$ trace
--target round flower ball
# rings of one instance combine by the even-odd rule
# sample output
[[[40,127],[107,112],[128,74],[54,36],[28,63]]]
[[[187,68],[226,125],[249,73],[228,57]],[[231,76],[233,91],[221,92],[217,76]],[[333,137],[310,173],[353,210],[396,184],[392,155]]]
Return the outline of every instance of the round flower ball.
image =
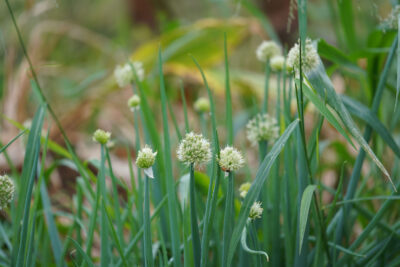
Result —
[[[201,97],[197,99],[194,104],[194,109],[198,112],[202,113],[206,113],[210,112],[210,104],[209,99],[204,97]]]
[[[250,209],[249,218],[252,220],[254,220],[258,218],[262,218],[261,217],[263,211],[263,208],[261,206],[261,202],[254,202]]]
[[[135,77],[132,68],[133,67],[136,73],[139,80],[140,81],[144,80],[144,71],[142,62],[134,61],[136,62],[130,62],[126,63],[123,65],[119,65],[115,68],[114,72],[114,76],[117,83],[120,88],[124,87],[132,83],[133,82]]]
[[[285,62],[285,58],[283,56],[279,55],[273,57],[270,62],[271,69],[276,72],[282,71],[284,68]]]
[[[305,42],[304,53],[302,51],[302,65],[301,63],[303,73],[307,73],[311,71],[317,67],[319,63],[319,58],[318,53],[316,49],[313,45],[311,39],[307,38]],[[288,54],[287,64],[289,69],[290,69],[296,73],[297,76],[300,72],[300,47],[299,43],[296,43],[290,50]]]
[[[140,98],[139,96],[135,94],[136,95],[131,96],[128,100],[128,107],[133,111],[137,110],[138,109],[139,109],[140,104],[141,100],[140,102]]]
[[[278,137],[279,133],[279,128],[276,119],[272,117],[267,114],[258,114],[256,117],[249,121],[246,127],[247,138],[253,145],[257,145],[261,141],[273,141]]]
[[[280,45],[273,41],[263,41],[258,47],[256,51],[256,53],[257,59],[261,61],[261,62],[265,62],[274,57],[275,56],[281,55],[282,51],[280,50],[282,50]]]
[[[236,148],[229,146],[226,147],[220,151],[219,159],[218,160],[219,165],[223,171],[227,172],[236,171],[241,168],[244,164],[244,160],[242,155]]]
[[[93,137],[93,141],[97,142],[103,145],[108,143],[107,142],[110,140],[111,134],[112,133],[102,130],[103,129],[98,129],[94,132]]]
[[[209,141],[204,138],[202,134],[196,134],[192,132],[187,133],[185,137],[180,143],[177,150],[177,156],[179,160],[187,165],[196,164],[200,164],[208,162],[211,159],[212,155]]]
[[[157,153],[158,152],[153,152],[153,150],[147,145],[139,151],[138,156],[136,160],[136,163],[138,167],[143,169],[147,169],[153,166]]]
[[[0,175],[0,210],[2,210],[6,208],[8,204],[12,201],[14,197],[15,187],[13,182],[9,176],[7,175]]]
[[[247,182],[240,185],[242,186],[239,187],[239,191],[240,197],[245,198],[251,186],[251,183]]]

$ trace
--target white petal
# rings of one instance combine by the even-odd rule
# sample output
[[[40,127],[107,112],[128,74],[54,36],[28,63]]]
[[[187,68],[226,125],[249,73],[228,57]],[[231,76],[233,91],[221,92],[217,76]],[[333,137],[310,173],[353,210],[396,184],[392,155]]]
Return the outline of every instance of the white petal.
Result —
[[[148,167],[150,168],[144,169],[144,173],[150,178],[154,179],[154,176],[152,167]]]

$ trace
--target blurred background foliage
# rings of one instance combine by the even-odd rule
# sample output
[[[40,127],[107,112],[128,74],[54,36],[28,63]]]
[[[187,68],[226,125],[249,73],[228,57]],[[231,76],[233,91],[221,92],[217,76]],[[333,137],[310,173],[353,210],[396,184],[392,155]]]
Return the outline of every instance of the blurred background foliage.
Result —
[[[196,98],[205,94],[201,77],[189,55],[193,55],[204,69],[211,87],[216,95],[217,112],[224,112],[224,99],[223,34],[227,33],[236,132],[244,136],[238,140],[239,148],[247,143],[243,133],[239,131],[246,123],[261,95],[264,81],[263,66],[256,60],[255,49],[263,39],[273,39],[281,42],[285,49],[289,49],[297,39],[298,33],[296,1],[286,0],[244,0],[240,1],[216,0],[96,0],[65,1],[53,0],[12,0],[12,6],[45,93],[60,119],[77,150],[79,156],[85,159],[96,157],[98,148],[91,141],[90,135],[96,127],[111,130],[117,142],[113,154],[117,175],[128,176],[126,149],[121,144],[131,144],[133,130],[131,113],[126,106],[126,100],[132,94],[131,90],[118,88],[112,76],[115,65],[124,63],[128,58],[143,61],[147,77],[144,85],[156,117],[160,116],[159,103],[158,76],[156,72],[157,47],[162,46],[167,86],[167,94],[180,127],[183,128],[183,115],[179,87],[183,84],[189,108],[189,117],[197,121],[192,105]],[[385,57],[379,57],[379,52],[370,52],[374,45],[385,48],[383,34],[375,31],[380,22],[391,10],[391,1],[353,0],[353,14],[342,14],[337,1],[310,0],[308,6],[308,36],[326,41],[326,50],[332,45],[341,50],[339,58],[331,59],[320,52],[330,72],[336,89],[369,105],[376,78],[374,68],[380,68]],[[1,110],[3,117],[22,123],[29,121],[37,104],[34,93],[30,88],[30,74],[4,2],[0,1],[0,88]],[[325,154],[323,168],[329,170],[333,168],[336,177],[342,161],[354,162],[354,153],[331,126],[326,126],[321,137],[334,152]],[[17,134],[18,129],[3,118],[0,124],[1,142],[5,143]],[[17,167],[21,166],[23,158],[19,144],[9,148],[8,154]],[[55,125],[46,125],[51,129],[49,138],[62,145],[63,140]],[[381,114],[383,122],[389,122],[393,109],[387,108],[388,112]],[[354,23],[355,33],[342,32],[348,22]],[[7,160],[1,157],[0,170],[8,172]],[[70,177],[70,172],[60,170],[60,178]],[[311,121],[314,116],[311,106],[306,114]],[[389,86],[394,93],[396,81],[392,80]],[[64,185],[63,179],[59,179],[58,186]],[[199,128],[198,123],[191,123],[194,128]],[[272,100],[275,91],[271,88]],[[392,94],[384,97],[394,98]]]

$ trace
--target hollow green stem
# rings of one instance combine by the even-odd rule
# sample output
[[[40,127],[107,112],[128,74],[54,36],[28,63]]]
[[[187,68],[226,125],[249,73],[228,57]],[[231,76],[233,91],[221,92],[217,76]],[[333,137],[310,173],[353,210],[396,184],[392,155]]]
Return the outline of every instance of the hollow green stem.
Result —
[[[227,262],[228,252],[231,234],[232,232],[232,227],[234,220],[233,208],[234,202],[234,189],[233,172],[229,172],[227,179],[228,179],[228,183],[225,207],[225,211],[223,229],[223,244],[222,265],[223,267],[227,266]]]
[[[194,266],[199,267],[200,265],[201,250],[200,243],[199,232],[198,228],[197,219],[195,196],[195,188],[194,171],[194,167],[193,162],[190,166],[190,208],[191,220],[192,242],[193,248],[194,262]]]
[[[270,63],[268,59],[267,62],[265,64],[265,76],[264,93],[264,98],[262,108],[262,113],[267,113],[268,109],[268,103],[269,87],[270,69]]]
[[[98,177],[100,186],[101,198],[104,200],[100,202],[101,208],[101,222],[100,227],[101,249],[101,266],[103,267],[109,266],[110,262],[110,255],[108,235],[108,226],[106,210],[107,201],[107,197],[105,179],[105,145],[101,145],[101,155],[100,172]]]
[[[144,236],[145,266],[148,267],[152,267],[153,265],[152,247],[151,238],[150,208],[149,185],[149,180],[150,178],[145,175],[144,180],[145,187],[144,196],[144,212],[143,216],[144,220]]]

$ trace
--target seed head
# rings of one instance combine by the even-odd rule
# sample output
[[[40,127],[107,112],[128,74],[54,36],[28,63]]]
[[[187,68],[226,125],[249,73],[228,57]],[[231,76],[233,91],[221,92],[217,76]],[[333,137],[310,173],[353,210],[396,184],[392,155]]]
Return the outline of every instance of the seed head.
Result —
[[[134,111],[138,109],[139,109],[140,103],[140,98],[139,96],[135,94],[136,95],[131,96],[128,101],[128,105],[131,110]]]
[[[278,137],[279,133],[279,129],[276,119],[272,117],[267,114],[258,114],[256,117],[249,121],[246,127],[247,131],[247,137],[250,142],[254,145],[261,141],[273,141]]]
[[[136,73],[139,80],[141,82],[144,78],[144,71],[142,62],[135,61],[135,62],[126,63],[123,65],[119,65],[115,68],[114,72],[114,76],[119,87],[124,87],[134,81],[134,73],[131,66],[131,63]]]
[[[254,202],[250,209],[249,218],[252,220],[254,220],[258,218],[262,218],[261,217],[263,211],[263,208],[261,206],[261,202]]]
[[[7,175],[0,175],[0,210],[2,210],[6,208],[9,203],[13,200],[14,196],[15,187],[13,182],[9,176]]]
[[[245,198],[249,189],[250,189],[251,185],[251,183],[247,182],[242,184],[241,185],[239,188],[240,197]]]
[[[193,164],[199,164],[208,162],[211,159],[212,155],[209,141],[204,138],[202,134],[196,134],[191,132],[186,134],[185,138],[181,141],[178,147],[177,152],[178,159],[182,162],[188,165]]]
[[[93,141],[97,142],[103,145],[106,144],[109,140],[111,136],[111,133],[100,129],[98,129],[94,132],[93,137]]]
[[[305,42],[304,53],[302,50],[302,70],[305,74],[311,71],[316,68],[319,63],[319,58],[318,53],[316,49],[313,45],[311,39],[307,38]],[[300,71],[300,58],[299,43],[296,43],[290,50],[288,54],[287,64],[289,69],[293,71],[298,75]]]
[[[279,55],[277,56],[275,56],[271,59],[270,64],[272,70],[278,72],[283,70],[285,63],[285,58],[283,56]]]
[[[198,112],[202,113],[206,113],[210,112],[210,104],[209,99],[204,97],[199,97],[194,104],[194,109]]]
[[[224,172],[236,171],[241,168],[244,164],[244,160],[242,154],[236,148],[229,146],[226,147],[220,151],[220,153],[218,161],[221,168]]]
[[[153,164],[154,164],[157,153],[158,152],[153,152],[153,150],[147,145],[139,151],[138,156],[136,160],[136,163],[139,168],[146,169],[150,168]]]
[[[273,41],[263,41],[258,47],[256,51],[256,55],[259,61],[265,62],[275,56],[281,55],[281,49],[280,45]]]

